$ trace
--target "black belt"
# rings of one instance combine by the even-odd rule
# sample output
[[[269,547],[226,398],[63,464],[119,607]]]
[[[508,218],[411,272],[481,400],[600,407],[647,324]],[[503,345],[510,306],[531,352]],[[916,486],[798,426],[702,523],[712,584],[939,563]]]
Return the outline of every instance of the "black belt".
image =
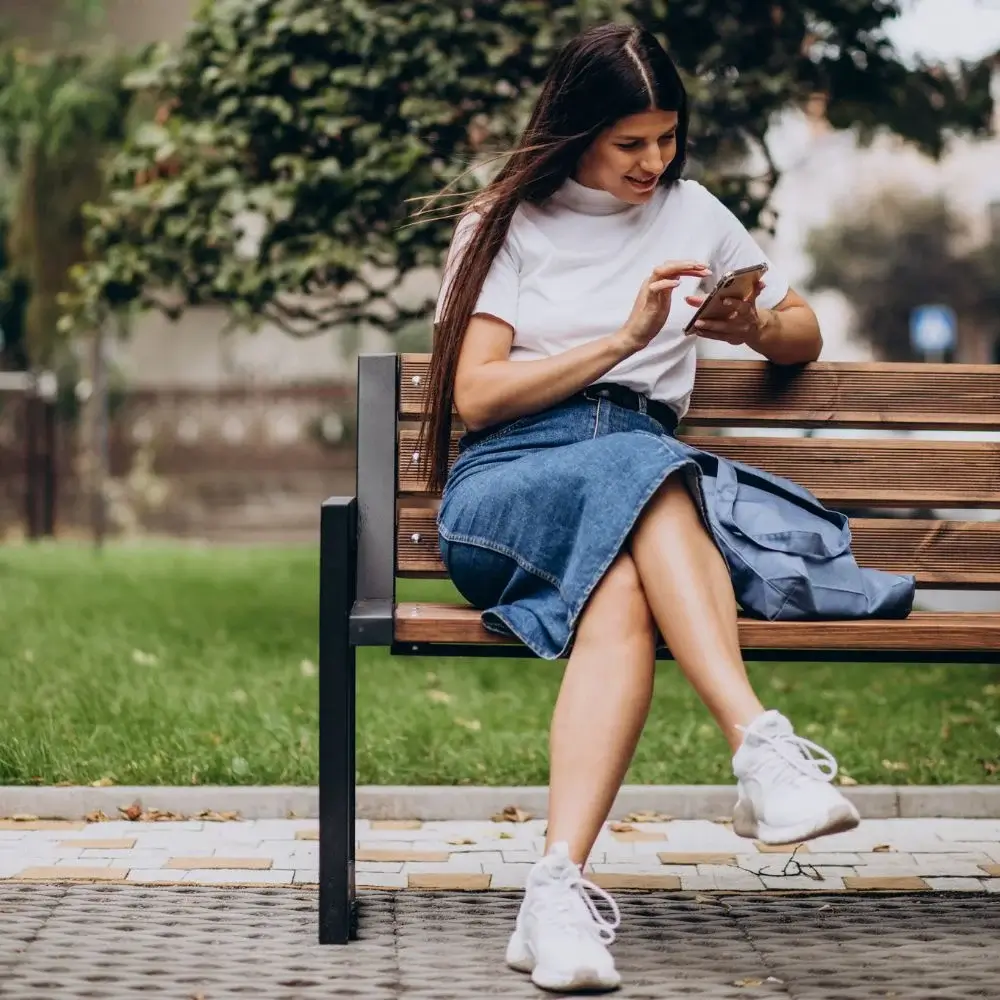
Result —
[[[597,402],[604,400],[636,412],[644,412],[662,425],[667,433],[673,433],[678,422],[676,413],[670,406],[662,402],[650,399],[642,394],[617,383],[597,383],[583,390],[579,395],[590,401]]]

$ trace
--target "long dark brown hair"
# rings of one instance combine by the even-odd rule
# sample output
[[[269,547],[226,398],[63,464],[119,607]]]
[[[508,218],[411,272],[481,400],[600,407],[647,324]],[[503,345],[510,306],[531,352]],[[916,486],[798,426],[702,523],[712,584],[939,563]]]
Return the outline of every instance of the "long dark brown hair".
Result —
[[[524,132],[495,178],[464,208],[478,210],[481,219],[457,260],[450,263],[440,318],[436,325],[428,388],[430,406],[421,431],[420,455],[432,489],[441,490],[447,477],[455,375],[463,339],[490,267],[505,241],[516,209],[521,202],[541,203],[551,196],[574,172],[582,155],[602,131],[624,117],[650,110],[677,111],[676,155],[664,172],[660,184],[670,185],[680,177],[685,161],[688,115],[687,94],[674,63],[652,33],[640,27],[606,24],[584,32],[565,44],[550,69]]]

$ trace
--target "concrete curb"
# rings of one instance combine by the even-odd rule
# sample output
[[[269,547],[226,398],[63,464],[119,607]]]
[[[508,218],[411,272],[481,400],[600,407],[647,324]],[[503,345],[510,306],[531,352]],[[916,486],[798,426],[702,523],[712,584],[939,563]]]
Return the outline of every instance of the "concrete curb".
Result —
[[[138,801],[140,805],[192,817],[204,811],[237,812],[245,819],[312,818],[318,817],[318,793],[315,787],[281,786],[213,786],[197,787],[145,786],[96,788],[88,786],[56,787],[0,786],[0,818],[27,815],[47,819],[80,819],[99,810],[116,820],[120,809]],[[541,787],[361,786],[357,793],[357,819],[486,820],[511,805],[541,817],[547,814],[547,788]],[[907,818],[1000,818],[1000,786],[861,786],[842,789],[866,819]],[[633,812],[659,812],[678,819],[718,819],[730,816],[736,798],[734,785],[656,786],[627,785],[621,790],[611,813],[614,818]]]

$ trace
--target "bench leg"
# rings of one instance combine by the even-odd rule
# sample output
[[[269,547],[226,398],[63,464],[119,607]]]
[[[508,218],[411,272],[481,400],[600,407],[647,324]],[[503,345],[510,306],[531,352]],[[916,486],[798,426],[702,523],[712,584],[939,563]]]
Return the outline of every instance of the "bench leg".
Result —
[[[326,501],[321,513],[319,639],[319,940],[321,944],[346,944],[356,933],[355,894],[355,649],[349,638],[349,619],[355,598],[357,561],[357,515],[355,498],[339,498]]]

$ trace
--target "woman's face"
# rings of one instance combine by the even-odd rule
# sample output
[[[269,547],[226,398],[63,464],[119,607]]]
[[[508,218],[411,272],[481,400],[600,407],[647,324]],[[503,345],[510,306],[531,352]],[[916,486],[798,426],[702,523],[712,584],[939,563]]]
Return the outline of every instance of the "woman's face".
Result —
[[[623,118],[599,134],[580,160],[575,178],[581,185],[607,191],[624,201],[639,205],[650,199],[656,188],[661,175],[677,154],[677,111],[657,111],[644,112]]]

